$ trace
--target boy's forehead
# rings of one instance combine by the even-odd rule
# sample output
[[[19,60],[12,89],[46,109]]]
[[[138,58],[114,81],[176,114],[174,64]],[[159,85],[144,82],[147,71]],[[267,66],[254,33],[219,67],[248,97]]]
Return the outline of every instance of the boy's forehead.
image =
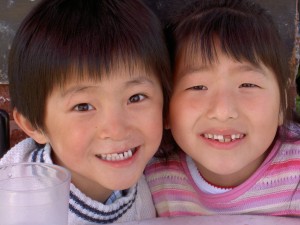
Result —
[[[133,79],[145,78],[154,79],[159,81],[159,75],[155,74],[155,70],[151,68],[147,68],[146,65],[136,62],[132,63],[116,63],[108,68],[104,66],[94,67],[88,67],[88,64],[82,65],[79,64],[71,66],[70,68],[54,76],[57,76],[52,78],[56,81],[53,84],[53,88],[50,94],[53,94],[53,91],[57,91],[61,92],[67,89],[71,86],[77,85],[84,82],[89,83],[101,82],[103,80],[109,80],[113,81],[114,79],[122,77],[128,79],[128,80]]]
[[[70,79],[83,79],[81,78],[88,79],[101,79],[102,77],[123,76],[121,75],[126,76],[132,74],[140,73],[143,74],[147,73],[152,72],[146,64],[146,63],[141,62],[133,59],[131,59],[126,60],[122,60],[114,61],[114,60],[107,64],[100,64],[95,66],[93,63],[87,63],[83,64],[81,63],[77,65],[72,66],[68,71],[68,75],[66,75],[72,78]]]
[[[69,86],[75,84],[81,83],[84,82],[91,83],[96,82],[100,82],[103,80],[113,80],[120,77],[124,78],[133,79],[137,79],[142,80],[146,78],[152,78],[156,79],[158,77],[151,71],[147,71],[145,67],[141,66],[125,66],[121,67],[116,67],[109,70],[101,71],[97,71],[86,68],[81,70],[82,69],[75,69],[77,68],[68,71],[65,76],[66,76],[61,82],[55,85],[54,86],[54,87],[58,87],[60,89],[64,89]]]

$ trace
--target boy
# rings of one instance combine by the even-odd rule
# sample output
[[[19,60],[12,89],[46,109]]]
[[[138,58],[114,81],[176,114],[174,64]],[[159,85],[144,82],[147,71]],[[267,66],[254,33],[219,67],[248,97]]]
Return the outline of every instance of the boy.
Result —
[[[164,105],[168,98],[169,65],[167,52],[158,19],[139,0],[44,0],[25,18],[16,35],[11,49],[9,61],[9,86],[14,118],[16,122],[31,138],[23,141],[10,150],[1,160],[1,164],[27,161],[53,163],[67,168],[72,175],[69,210],[69,224],[97,224],[128,221],[155,217],[155,212],[148,187],[142,175],[145,165],[158,149],[162,138]]]

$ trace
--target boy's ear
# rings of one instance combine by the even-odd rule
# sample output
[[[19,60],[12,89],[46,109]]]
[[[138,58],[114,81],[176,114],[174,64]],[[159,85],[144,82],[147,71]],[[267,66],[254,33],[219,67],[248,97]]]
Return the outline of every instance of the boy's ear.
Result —
[[[43,144],[47,143],[47,137],[41,130],[37,129],[33,126],[32,125],[29,120],[20,113],[15,109],[14,108],[13,113],[14,120],[21,129],[29,136],[34,139],[37,143],[42,144]]]

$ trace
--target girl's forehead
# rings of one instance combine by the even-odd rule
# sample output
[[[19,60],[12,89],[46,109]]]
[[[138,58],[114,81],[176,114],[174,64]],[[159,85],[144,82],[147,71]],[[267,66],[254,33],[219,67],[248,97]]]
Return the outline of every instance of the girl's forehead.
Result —
[[[245,43],[242,42],[242,46],[239,46],[241,43],[237,44],[229,43],[228,40],[220,40],[219,34],[215,34],[210,36],[205,36],[201,38],[193,35],[187,37],[183,43],[178,43],[175,55],[175,66],[180,65],[180,67],[187,66],[187,67],[192,66],[196,64],[210,65],[214,63],[218,63],[219,57],[225,55],[234,61],[243,62],[248,62],[254,65],[259,66],[262,62],[263,64],[262,55],[259,48],[254,47],[249,49],[245,47]]]
[[[199,52],[193,51],[190,55],[187,50],[184,54],[179,55],[175,64],[174,75],[174,80],[180,79],[184,74],[188,74],[194,71],[207,71],[220,66],[226,64],[226,68],[231,68],[232,71],[255,71],[262,74],[268,74],[273,77],[277,80],[277,75],[272,68],[268,67],[261,61],[253,62],[247,59],[246,57],[238,59],[232,55],[218,47],[215,50],[213,56],[208,56]]]

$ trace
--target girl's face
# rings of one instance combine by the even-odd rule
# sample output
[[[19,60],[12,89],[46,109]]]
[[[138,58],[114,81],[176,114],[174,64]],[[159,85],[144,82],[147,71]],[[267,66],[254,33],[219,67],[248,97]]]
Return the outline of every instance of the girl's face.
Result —
[[[163,96],[159,80],[152,74],[147,74],[142,70],[134,69],[131,74],[126,70],[118,70],[102,77],[100,81],[83,80],[70,82],[62,88],[58,87],[51,94],[47,102],[45,122],[45,142],[49,142],[53,148],[54,162],[69,169],[72,174],[72,182],[84,193],[96,200],[104,201],[111,194],[112,190],[121,190],[126,189],[134,185],[142,174],[146,164],[157,150],[161,142],[163,127],[162,113],[163,109]]]
[[[280,99],[279,88],[274,73],[263,65],[255,66],[247,62],[237,62],[217,49],[217,59],[214,63],[205,65],[200,58],[194,65],[187,68],[179,62],[175,73],[173,94],[171,98],[169,120],[171,130],[178,145],[189,155],[193,158],[202,176],[209,181],[219,186],[234,186],[243,182],[259,167],[266,156],[266,152],[273,140],[278,127],[282,122],[280,110]]]

